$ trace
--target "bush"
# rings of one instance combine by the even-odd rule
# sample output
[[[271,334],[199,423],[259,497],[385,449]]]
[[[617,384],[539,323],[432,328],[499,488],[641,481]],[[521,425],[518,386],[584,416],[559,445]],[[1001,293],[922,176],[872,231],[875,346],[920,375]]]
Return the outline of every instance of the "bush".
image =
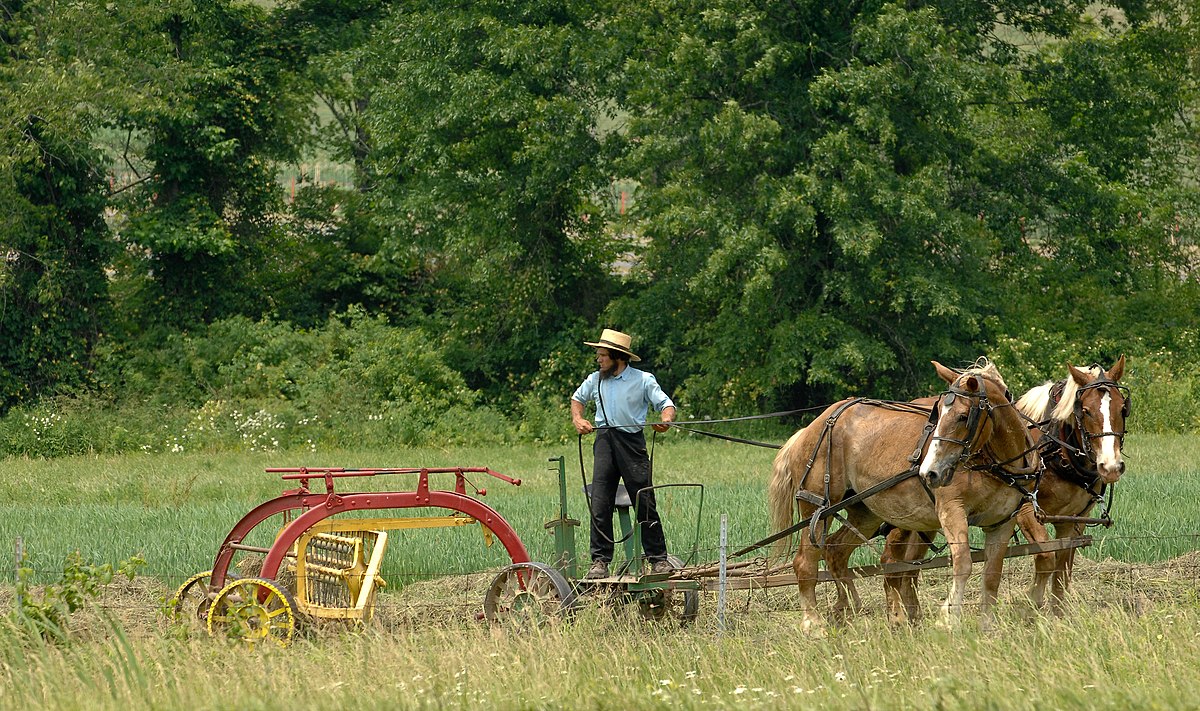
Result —
[[[321,446],[406,445],[425,443],[502,442],[514,435],[506,415],[481,405],[479,395],[467,387],[461,375],[445,364],[444,355],[420,329],[393,327],[384,319],[353,308],[317,329],[300,329],[289,324],[236,317],[215,323],[201,331],[166,336],[155,346],[138,349],[126,344],[109,344],[102,351],[107,359],[100,369],[102,390],[78,398],[50,400],[0,420],[0,452],[9,455],[52,457],[76,454],[139,451],[267,451]]]
[[[1131,390],[1132,409],[1128,427],[1131,431],[1151,433],[1200,432],[1200,362],[1172,351],[1161,349],[1155,352],[1131,359],[1127,362],[1127,376],[1122,380]],[[1190,336],[1194,341],[1196,334],[1190,331]]]
[[[25,630],[30,636],[63,644],[70,642],[68,624],[73,614],[96,599],[107,585],[119,574],[132,581],[146,562],[136,555],[117,564],[96,564],[86,560],[77,551],[67,555],[59,581],[36,590],[32,584],[33,572],[23,557],[19,562],[15,592],[18,604],[9,617],[17,628]]]

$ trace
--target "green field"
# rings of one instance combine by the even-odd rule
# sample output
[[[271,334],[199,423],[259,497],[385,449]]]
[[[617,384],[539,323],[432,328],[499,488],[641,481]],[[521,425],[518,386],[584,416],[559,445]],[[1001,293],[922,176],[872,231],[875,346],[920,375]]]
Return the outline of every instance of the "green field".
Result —
[[[553,541],[542,525],[557,514],[558,480],[549,457],[566,457],[571,517],[586,519],[577,448],[519,445],[501,447],[285,454],[191,455],[156,454],[105,458],[69,458],[50,460],[5,460],[0,463],[0,541],[21,538],[35,568],[53,574],[67,552],[78,550],[93,561],[113,561],[140,553],[147,561],[146,574],[171,583],[208,568],[222,539],[237,520],[254,506],[291,486],[263,469],[278,466],[397,467],[426,466],[486,466],[523,481],[519,488],[478,475],[472,481],[489,492],[483,500],[508,519],[536,561],[553,558]],[[769,535],[764,490],[774,450],[674,435],[662,438],[655,455],[656,483],[701,483],[705,486],[698,545],[696,539],[697,497],[692,489],[662,494],[660,503],[672,551],[685,558],[694,546],[698,562],[716,560],[720,514],[728,514],[731,550]],[[1094,529],[1096,543],[1083,555],[1132,562],[1161,561],[1200,548],[1200,468],[1193,454],[1194,438],[1187,436],[1129,435],[1126,448],[1129,472],[1116,489],[1113,516],[1119,523],[1111,529]],[[397,581],[476,571],[503,563],[502,547],[485,548],[477,527],[429,533],[419,531],[396,536],[388,572]],[[339,487],[364,484],[371,489],[411,489],[413,476],[339,481]],[[579,531],[580,553],[586,550],[586,528]]]
[[[714,594],[705,594],[700,619],[690,628],[646,621],[601,604],[584,605],[574,622],[534,630],[493,628],[476,620],[482,587],[505,558],[501,547],[485,548],[477,528],[414,532],[393,543],[388,586],[373,628],[359,633],[313,630],[286,649],[252,649],[172,629],[154,611],[178,580],[209,566],[221,539],[242,513],[285,488],[267,466],[487,466],[524,481],[519,488],[478,478],[488,502],[512,523],[535,559],[548,560],[554,547],[542,525],[557,512],[557,475],[548,458],[566,456],[573,495],[579,488],[578,454],[572,449],[524,445],[473,449],[234,455],[156,455],[0,462],[0,538],[22,539],[35,567],[49,579],[71,549],[97,561],[114,561],[139,552],[148,562],[142,579],[113,586],[100,607],[80,614],[71,646],[31,645],[0,625],[0,708],[348,708],[725,708],[1190,708],[1199,691],[1200,564],[1200,477],[1191,436],[1130,436],[1126,443],[1129,472],[1118,487],[1113,529],[1090,531],[1098,539],[1078,565],[1075,594],[1064,618],[1034,616],[1018,602],[1028,579],[1028,559],[1011,562],[995,629],[982,633],[971,613],[956,631],[929,624],[894,630],[884,624],[877,584],[861,584],[868,610],[822,640],[802,636],[792,588],[730,596],[726,630],[717,629]],[[719,516],[729,514],[731,548],[766,536],[764,490],[773,451],[672,435],[656,448],[657,483],[703,482],[705,490],[698,559],[715,560]],[[695,502],[681,492],[661,501],[672,549],[680,553],[692,545]],[[930,573],[921,590],[922,604],[931,615],[944,593],[946,577]],[[573,498],[571,516],[583,518],[582,500]],[[373,489],[389,488],[389,479],[370,479]],[[0,585],[0,602],[11,599],[11,587]],[[973,578],[968,601],[978,599],[978,581]]]

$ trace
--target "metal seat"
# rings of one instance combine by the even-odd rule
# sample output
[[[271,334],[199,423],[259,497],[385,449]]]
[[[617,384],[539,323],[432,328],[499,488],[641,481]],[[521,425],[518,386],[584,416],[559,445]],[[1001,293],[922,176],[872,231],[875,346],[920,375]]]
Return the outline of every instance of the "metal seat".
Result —
[[[632,503],[631,498],[623,484],[618,484],[616,491],[615,502],[616,509],[628,509],[632,508]],[[591,498],[591,491],[593,485],[590,483],[584,486],[584,492],[590,501]]]

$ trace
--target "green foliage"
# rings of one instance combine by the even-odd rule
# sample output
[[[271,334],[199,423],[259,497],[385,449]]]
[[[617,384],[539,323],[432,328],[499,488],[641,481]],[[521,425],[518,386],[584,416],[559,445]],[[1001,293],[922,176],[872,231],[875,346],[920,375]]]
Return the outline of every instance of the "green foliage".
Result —
[[[44,41],[45,32],[55,29],[35,2],[6,6],[0,18],[0,112],[7,118],[0,127],[0,203],[5,207],[0,222],[0,414],[15,404],[78,389],[87,383],[91,347],[106,326],[109,304],[104,270],[115,249],[104,223],[104,163],[91,136],[99,120],[89,100],[96,90],[96,73],[93,67],[77,66],[70,72],[63,70],[57,55]]]
[[[138,555],[117,563],[115,569],[112,563],[96,564],[86,560],[77,550],[66,555],[60,580],[37,589],[32,584],[33,572],[24,558],[20,562],[15,592],[18,604],[9,619],[32,636],[61,644],[69,643],[69,622],[73,614],[96,599],[117,574],[133,580],[146,561]]]
[[[289,88],[294,79],[286,38],[281,36],[269,12],[256,4],[223,2],[162,6],[147,3],[143,32],[157,41],[147,47],[125,47],[131,59],[130,79],[147,83],[157,101],[132,101],[118,108],[111,120],[118,131],[142,139],[141,155],[149,175],[125,195],[121,205],[127,220],[120,234],[130,249],[128,267],[136,296],[126,306],[134,323],[164,323],[184,327],[239,313],[257,317],[263,313],[261,295],[250,276],[274,258],[271,248],[276,228],[272,218],[280,203],[275,161],[296,158],[306,100]]]
[[[272,451],[289,448],[337,447],[372,442],[382,445],[437,441],[442,442],[499,441],[512,436],[514,425],[507,415],[484,405],[459,374],[447,365],[445,354],[423,330],[390,326],[386,319],[353,308],[310,331],[284,323],[233,317],[189,333],[152,337],[148,345],[107,344],[97,376],[102,389],[97,395],[52,401],[12,413],[0,421],[0,450],[10,455],[49,457],[95,452],[150,451]]]
[[[1172,345],[1161,348],[1131,363],[1125,382],[1134,394],[1135,413],[1132,419],[1139,431],[1154,433],[1195,432],[1200,431],[1200,370],[1194,357],[1200,347],[1200,339],[1194,327],[1178,332]]]
[[[531,364],[546,354],[561,337],[598,314],[609,291],[608,265],[615,256],[603,237],[603,213],[595,198],[608,181],[601,164],[605,142],[594,130],[601,112],[598,83],[611,66],[602,37],[590,25],[595,6],[570,0],[549,0],[519,4],[487,2],[451,7],[437,2],[409,4],[389,14],[360,55],[373,88],[369,128],[378,146],[373,158],[384,195],[377,218],[384,222],[382,252],[402,254],[415,244],[431,302],[433,327],[442,334],[449,360],[477,387],[499,401],[512,401],[510,383],[526,384]]]
[[[637,5],[554,0],[520,3],[167,2],[71,3],[32,0],[8,5],[0,23],[0,110],[12,118],[0,130],[0,315],[0,410],[22,408],[0,424],[6,451],[33,454],[164,448],[281,447],[345,441],[353,430],[380,442],[561,437],[558,403],[591,366],[580,341],[605,325],[633,333],[643,357],[688,413],[727,416],[829,402],[847,393],[909,398],[937,387],[926,361],[964,363],[989,353],[1023,386],[1057,375],[1063,360],[1112,362],[1118,354],[1176,380],[1200,362],[1195,343],[1172,336],[1194,325],[1200,144],[1191,118],[1200,102],[1195,6],[1178,0],[1132,0],[1102,7],[1079,0],[846,4],[663,0]],[[285,207],[276,175],[306,151],[350,164],[353,188],[309,186]],[[1181,427],[1191,394],[1169,388],[1158,427]],[[638,189],[631,214],[614,216],[605,194],[618,184]],[[103,175],[113,163],[135,178],[105,193]]]
[[[932,379],[926,361],[969,362],[995,345],[1015,359],[1055,358],[1028,369],[1053,369],[1070,350],[1114,356],[1153,340],[1156,328],[1115,318],[1135,292],[1169,298],[1195,279],[1185,260],[1197,195],[1191,177],[1198,143],[1171,115],[1196,96],[1188,23],[1168,21],[1181,7],[1164,2],[1156,22],[1143,15],[1128,27],[1082,15],[1080,3],[934,3],[922,6],[873,5],[831,13],[823,3],[792,3],[786,14],[774,3],[707,2],[702,11],[671,2],[624,13],[618,30],[632,46],[662,48],[634,55],[621,79],[622,106],[630,112],[628,148],[620,165],[640,181],[637,228],[646,239],[626,295],[609,305],[608,321],[626,324],[696,408],[731,414],[830,401],[848,393],[902,397],[924,393]],[[1042,35],[1038,52],[996,36],[997,21]],[[1069,316],[1083,304],[1092,305],[1102,322]]]
[[[389,238],[387,229],[376,219],[374,196],[352,188],[309,186],[300,189],[265,248],[273,256],[246,278],[252,292],[263,295],[266,316],[305,327],[316,326],[330,315],[356,305],[373,312],[388,313],[396,322],[418,322],[433,300],[422,266],[422,255],[414,242]]]

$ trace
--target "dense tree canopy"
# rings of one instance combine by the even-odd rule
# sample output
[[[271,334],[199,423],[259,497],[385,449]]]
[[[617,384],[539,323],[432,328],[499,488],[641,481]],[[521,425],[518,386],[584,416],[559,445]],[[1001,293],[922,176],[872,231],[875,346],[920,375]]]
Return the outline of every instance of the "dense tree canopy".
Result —
[[[1128,295],[1133,279],[1169,261],[1168,226],[1195,199],[1174,156],[1195,154],[1174,125],[1193,87],[1184,51],[1189,36],[1166,15],[1118,30],[1094,18],[1068,22],[1081,8],[1065,2],[1042,14],[1045,3],[1007,3],[981,18],[956,3],[830,7],[824,3],[763,3],[712,3],[701,13],[689,3],[651,3],[632,21],[638,46],[657,49],[634,55],[625,73],[623,103],[631,111],[626,169],[643,182],[643,226],[650,237],[640,291],[613,306],[614,320],[626,314],[669,355],[664,359],[700,400],[730,408],[815,399],[866,387],[910,392],[924,380],[927,359],[966,359],[996,337],[1025,330],[1030,301],[1013,299],[1013,291],[1051,287],[1057,299],[1031,301],[1043,309],[1061,309],[1082,278],[1115,295]],[[1037,33],[1046,50],[1031,52],[1021,33]],[[663,307],[685,318],[662,318]]]
[[[408,344],[419,332],[471,388],[508,407],[529,391],[556,399],[588,365],[580,341],[604,325],[630,331],[650,365],[692,410],[725,415],[821,403],[851,392],[917,394],[930,384],[927,361],[960,362],[991,352],[1028,380],[1054,372],[1063,359],[1108,360],[1121,352],[1162,353],[1193,349],[1197,300],[1198,10],[1195,0],[862,2],[659,0],[630,4],[568,0],[391,3],[326,0],[80,3],[25,0],[0,6],[0,179],[0,408],[59,393],[120,386],[125,355],[234,316],[315,329],[351,309],[402,327]],[[350,165],[356,184],[305,188],[287,203],[278,173],[307,155]],[[623,215],[608,199],[616,181],[634,188],[631,210]],[[105,180],[115,166],[136,176],[131,185]],[[102,379],[93,380],[97,352],[113,360]]]

